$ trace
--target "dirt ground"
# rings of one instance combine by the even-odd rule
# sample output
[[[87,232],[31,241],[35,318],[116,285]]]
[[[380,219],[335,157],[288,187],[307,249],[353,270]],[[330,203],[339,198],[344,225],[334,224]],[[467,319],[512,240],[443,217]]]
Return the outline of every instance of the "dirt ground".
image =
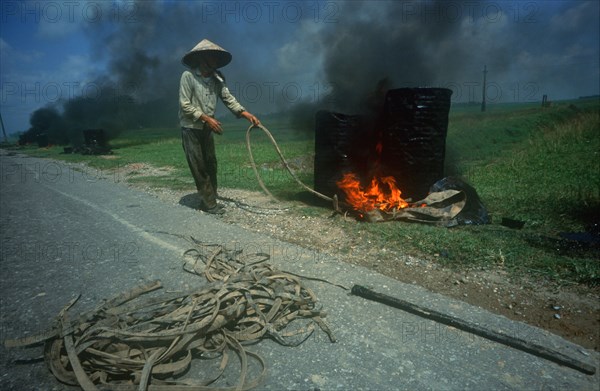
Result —
[[[333,216],[325,209],[322,215],[303,215],[302,202],[275,202],[263,193],[232,189],[219,189],[219,195],[226,211],[224,215],[216,217],[228,223],[281,240],[293,243],[343,259],[347,262],[371,269],[403,282],[424,287],[431,291],[461,300],[515,320],[524,322],[550,331],[585,347],[600,351],[600,289],[577,287],[552,286],[542,282],[522,279],[517,282],[501,270],[457,272],[441,267],[433,261],[428,261],[405,255],[392,248],[377,249],[361,239],[360,234],[341,229],[340,219],[353,220],[340,215]],[[129,185],[150,193],[166,202],[198,209],[198,199],[194,190],[179,191],[152,188],[141,183]],[[142,166],[124,167],[121,174],[131,178],[140,175],[164,175],[169,173],[156,171],[142,164]]]

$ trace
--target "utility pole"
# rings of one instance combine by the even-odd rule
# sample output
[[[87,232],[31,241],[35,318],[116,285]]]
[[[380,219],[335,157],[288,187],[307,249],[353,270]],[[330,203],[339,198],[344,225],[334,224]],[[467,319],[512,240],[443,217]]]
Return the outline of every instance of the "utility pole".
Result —
[[[483,76],[482,99],[481,110],[483,112],[485,112],[486,108],[486,81],[487,69],[486,65],[484,65]]]
[[[4,142],[7,143],[8,143],[8,138],[5,129],[1,114],[0,115],[0,126],[2,129],[2,133],[4,138]]]

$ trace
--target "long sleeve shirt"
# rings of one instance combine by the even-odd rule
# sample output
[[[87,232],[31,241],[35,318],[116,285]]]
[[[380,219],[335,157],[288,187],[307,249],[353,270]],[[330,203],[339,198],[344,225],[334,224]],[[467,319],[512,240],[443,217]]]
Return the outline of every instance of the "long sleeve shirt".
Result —
[[[238,117],[245,109],[230,92],[225,83],[218,80],[213,76],[205,78],[196,70],[191,71],[185,70],[181,76],[179,94],[179,118],[181,127],[202,129],[204,125],[204,121],[200,120],[202,114],[212,117],[214,117],[218,96],[232,113]]]

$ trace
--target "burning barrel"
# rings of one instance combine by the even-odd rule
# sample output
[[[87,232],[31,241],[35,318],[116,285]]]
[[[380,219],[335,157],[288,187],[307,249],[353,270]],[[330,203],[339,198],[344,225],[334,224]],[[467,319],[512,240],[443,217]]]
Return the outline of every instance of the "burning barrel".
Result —
[[[340,179],[342,173],[350,171],[363,171],[364,167],[368,160],[368,150],[361,147],[369,135],[361,116],[336,113],[325,111],[319,111],[316,115],[314,172],[314,187],[316,191],[331,196],[337,193],[336,181]]]
[[[315,160],[314,171],[315,189],[321,193],[330,195],[337,194],[344,201],[344,196],[336,184],[345,174],[351,172],[364,181],[370,181],[369,175],[375,172],[382,176],[393,176],[404,198],[421,199],[427,195],[429,187],[444,176],[445,143],[452,90],[440,88],[402,88],[387,91],[383,111],[378,118],[321,111],[316,114],[315,135]]]
[[[424,198],[433,184],[444,177],[444,169],[446,138],[450,105],[451,90],[440,88],[402,88],[388,91],[384,108],[384,130],[382,136],[382,165],[385,173],[394,177],[405,196],[416,200]]]
[[[88,129],[83,131],[84,137],[84,144],[87,146],[101,148],[107,148],[108,146],[107,138],[103,129]]]
[[[112,152],[110,147],[108,143],[108,139],[106,134],[103,129],[88,129],[83,131],[84,143],[71,150],[72,152],[76,152],[85,155],[92,155],[111,154]],[[67,149],[65,149],[65,153],[67,153]]]

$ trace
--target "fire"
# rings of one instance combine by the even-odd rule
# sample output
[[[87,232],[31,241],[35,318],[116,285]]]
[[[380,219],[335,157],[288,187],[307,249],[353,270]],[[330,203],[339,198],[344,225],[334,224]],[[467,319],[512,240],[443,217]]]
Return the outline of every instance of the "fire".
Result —
[[[376,209],[387,211],[393,209],[401,209],[410,206],[401,196],[401,192],[396,185],[395,179],[391,176],[379,177],[373,177],[367,187],[363,189],[358,179],[354,173],[346,173],[341,180],[337,182],[337,186],[345,192],[346,196],[346,201],[357,210],[367,212]]]

